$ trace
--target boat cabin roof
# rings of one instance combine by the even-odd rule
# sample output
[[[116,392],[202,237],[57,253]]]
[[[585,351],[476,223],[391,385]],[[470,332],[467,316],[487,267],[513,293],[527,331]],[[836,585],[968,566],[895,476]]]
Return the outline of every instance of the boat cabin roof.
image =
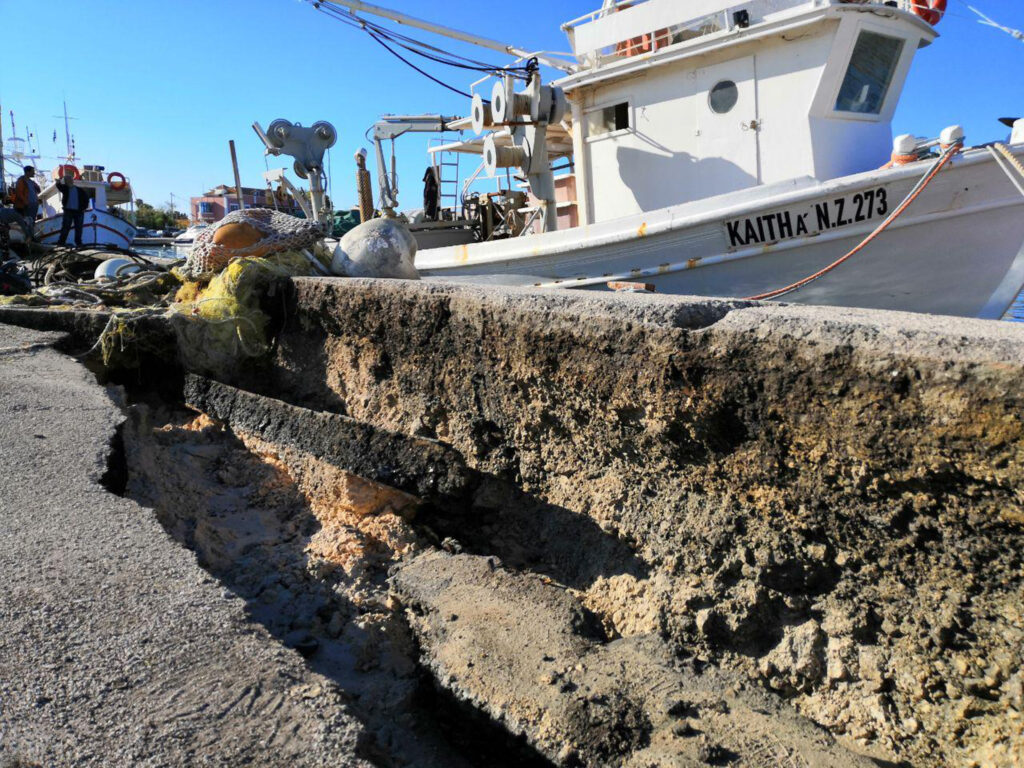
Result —
[[[580,65],[580,71],[563,79],[566,88],[588,78],[594,70],[623,64],[626,60],[640,58],[650,60],[655,53],[661,59],[674,54],[680,57],[705,53],[708,49],[742,43],[768,31],[775,33],[777,28],[799,23],[809,16],[820,18],[822,12],[865,11],[887,15],[903,15],[929,33],[923,36],[922,45],[927,45],[937,36],[932,26],[912,12],[911,0],[748,0],[739,4],[734,0],[632,0],[607,0],[602,8],[563,24],[562,28]]]

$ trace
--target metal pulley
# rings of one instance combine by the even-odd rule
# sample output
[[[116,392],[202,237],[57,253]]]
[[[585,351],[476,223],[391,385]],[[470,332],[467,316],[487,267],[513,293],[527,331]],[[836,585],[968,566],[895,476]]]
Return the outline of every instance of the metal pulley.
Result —
[[[567,100],[562,88],[554,86],[540,86],[538,94],[536,98],[531,99],[530,117],[535,123],[550,124],[556,124],[562,121],[567,109]]]
[[[491,105],[484,102],[480,94],[473,94],[471,106],[471,123],[473,131],[476,135],[480,135],[485,131],[494,127],[494,121],[492,113]]]
[[[337,139],[337,131],[329,122],[319,121],[308,127],[282,119],[276,119],[269,125],[265,135],[270,146],[277,150],[277,154],[286,154],[296,158],[295,171],[300,177],[305,178],[310,174],[323,168],[323,156],[327,149],[334,145]]]
[[[529,94],[519,93],[514,90],[514,81],[510,76],[496,82],[492,90],[491,107],[494,123],[504,124],[515,122],[516,118],[531,115],[531,98]]]
[[[529,164],[529,154],[523,146],[500,146],[496,144],[493,134],[486,136],[483,147],[483,156],[485,167],[489,175],[494,176],[498,168],[526,168]]]
[[[514,81],[511,77],[495,83],[492,92],[491,109],[493,124],[507,124],[516,122],[518,118],[527,118],[535,124],[545,124],[558,123],[563,119],[567,109],[567,101],[563,89],[555,86],[540,85],[539,77],[535,76],[526,92],[515,92]],[[484,120],[482,99],[474,95],[473,108],[473,124],[475,131],[477,124],[477,108],[478,98],[481,108],[481,126]]]

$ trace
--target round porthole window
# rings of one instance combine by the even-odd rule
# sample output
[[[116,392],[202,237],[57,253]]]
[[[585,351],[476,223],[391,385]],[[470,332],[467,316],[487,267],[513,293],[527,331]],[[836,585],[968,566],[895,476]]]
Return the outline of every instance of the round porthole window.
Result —
[[[738,90],[735,82],[728,80],[724,80],[717,83],[711,90],[709,96],[709,105],[711,110],[718,114],[725,114],[732,110],[735,106],[738,100]]]

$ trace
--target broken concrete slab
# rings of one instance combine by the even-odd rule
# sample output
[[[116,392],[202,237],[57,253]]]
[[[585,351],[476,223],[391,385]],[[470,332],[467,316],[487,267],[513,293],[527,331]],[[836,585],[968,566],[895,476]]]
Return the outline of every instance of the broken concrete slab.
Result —
[[[472,489],[469,473],[461,457],[449,447],[437,441],[381,430],[341,415],[296,407],[278,399],[259,395],[199,376],[188,375],[185,382],[184,401],[188,406],[229,425],[235,432],[256,435],[269,443],[292,446],[355,474],[425,497],[434,499],[451,498],[457,502],[467,500]]]
[[[605,642],[581,604],[565,591],[536,575],[507,572],[496,559],[434,552],[421,555],[398,567],[392,583],[420,643],[423,660],[439,684],[458,698],[484,711],[559,766],[693,766],[714,764],[869,767],[875,763],[838,746],[827,732],[763,693],[746,692],[740,678],[676,658],[661,640],[653,635]]]
[[[837,735],[884,757],[937,765],[972,761],[1006,763],[1024,748],[1024,718],[1016,702],[1022,674],[1024,553],[1024,326],[893,313],[658,297],[310,278],[296,280],[296,311],[280,338],[273,372],[245,386],[308,408],[339,413],[381,429],[435,439],[455,449],[473,472],[510,482],[549,508],[588,521],[635,552],[642,569],[591,571],[572,585],[606,610],[605,625],[629,632],[632,625],[656,626],[678,648],[740,672],[782,696]],[[540,563],[565,556],[542,535],[524,541]],[[503,543],[510,537],[512,505],[498,506],[489,521]],[[610,576],[640,576],[627,590]]]

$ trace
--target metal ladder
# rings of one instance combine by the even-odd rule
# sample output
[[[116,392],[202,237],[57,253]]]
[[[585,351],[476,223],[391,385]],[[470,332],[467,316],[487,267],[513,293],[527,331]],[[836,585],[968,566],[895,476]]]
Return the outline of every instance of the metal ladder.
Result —
[[[438,181],[438,193],[439,215],[446,208],[450,208],[453,219],[461,218],[460,166],[458,153],[449,151],[431,153],[432,160]],[[450,138],[439,137],[431,138],[429,142],[431,147],[444,145],[451,142]]]

